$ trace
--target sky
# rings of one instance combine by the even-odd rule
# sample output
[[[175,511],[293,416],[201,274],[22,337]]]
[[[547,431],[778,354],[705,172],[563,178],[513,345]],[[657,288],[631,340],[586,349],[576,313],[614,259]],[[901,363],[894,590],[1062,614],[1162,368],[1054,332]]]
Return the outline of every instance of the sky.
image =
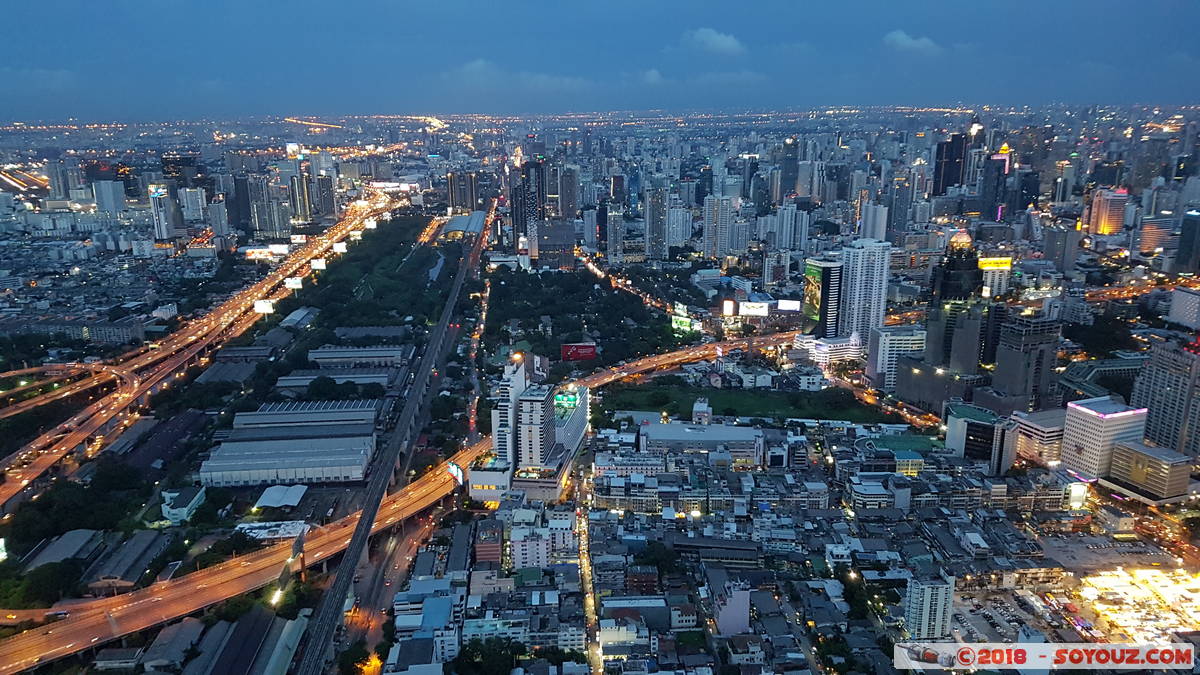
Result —
[[[492,113],[529,114],[600,110],[798,108],[832,105],[898,105],[1090,103],[1196,103],[1200,97],[1200,3],[1196,0],[857,0],[721,0],[435,0],[420,3],[396,0],[46,0],[8,4],[3,11],[5,54],[0,69],[0,120],[118,119],[157,120],[273,115]]]

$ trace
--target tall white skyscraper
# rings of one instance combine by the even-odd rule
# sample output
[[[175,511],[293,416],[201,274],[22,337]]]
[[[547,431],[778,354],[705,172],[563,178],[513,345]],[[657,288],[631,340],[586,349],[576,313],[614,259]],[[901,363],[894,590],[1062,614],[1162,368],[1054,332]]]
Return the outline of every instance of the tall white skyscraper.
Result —
[[[690,209],[679,207],[672,207],[667,210],[667,245],[676,247],[683,246],[692,235],[692,214]]]
[[[543,468],[556,441],[555,432],[555,415],[553,405],[553,387],[546,385],[535,385],[527,388],[516,400],[516,452],[518,468]]]
[[[859,235],[864,238],[882,240],[886,238],[886,232],[888,207],[873,203],[864,203],[861,209],[861,221]]]
[[[933,575],[916,575],[908,581],[904,604],[905,629],[911,639],[938,639],[950,636],[951,617],[953,612],[952,607],[955,578],[944,573]]]
[[[866,375],[876,387],[887,392],[894,391],[896,386],[897,361],[900,356],[919,356],[924,352],[926,344],[926,330],[911,326],[877,327],[871,331],[868,346],[868,358],[866,368]]]
[[[498,401],[492,412],[493,451],[497,460],[511,464],[516,455],[516,419],[517,399],[529,388],[525,361],[521,353],[516,353],[511,362],[505,366],[503,377],[497,386],[494,395]]]
[[[160,240],[167,240],[175,237],[173,212],[176,207],[170,195],[168,187],[162,184],[150,184],[148,188],[149,200],[155,239]]]
[[[1064,427],[1061,454],[1062,466],[1088,478],[1101,478],[1108,475],[1114,448],[1118,443],[1127,442],[1140,443],[1143,439],[1148,410],[1144,408],[1134,408],[1110,397],[1098,397],[1068,403]]]
[[[842,249],[843,273],[839,332],[842,337],[857,336],[861,345],[867,346],[872,330],[883,326],[886,307],[888,276],[891,246],[888,242],[869,239],[858,239]]]
[[[207,198],[205,188],[182,188],[178,190],[183,217],[185,221],[191,223],[199,222],[205,220],[205,209]]]
[[[704,222],[704,255],[709,258],[723,258],[730,252],[730,233],[733,216],[733,200],[729,197],[718,197],[709,195],[705,197],[703,208]]]

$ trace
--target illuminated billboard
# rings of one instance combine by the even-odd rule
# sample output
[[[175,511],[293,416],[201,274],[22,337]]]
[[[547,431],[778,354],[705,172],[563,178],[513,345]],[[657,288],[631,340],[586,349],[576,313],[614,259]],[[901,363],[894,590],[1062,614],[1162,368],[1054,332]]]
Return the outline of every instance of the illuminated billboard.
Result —
[[[274,306],[272,300],[256,300],[254,304],[254,312],[260,314],[269,314],[274,313]]]
[[[150,184],[148,187],[148,193],[150,198],[160,198],[168,196],[168,186],[161,184]]]
[[[978,268],[982,270],[1011,270],[1012,266],[1012,257],[982,257],[978,259]]]
[[[310,266],[312,270],[323,270],[327,269],[327,263],[325,258],[316,258],[310,261]]]
[[[289,244],[269,244],[268,247],[269,252],[273,255],[280,256],[287,255],[289,251]]]
[[[763,317],[768,316],[769,311],[769,307],[768,303],[762,302],[742,302],[739,306],[739,315],[744,316],[756,316]]]
[[[555,394],[554,399],[554,408],[562,410],[572,410],[578,407],[579,403],[579,397],[577,392],[573,391],[566,391]]]
[[[731,316],[735,315],[735,302],[732,300],[725,300],[723,303],[722,314],[725,316]]]
[[[361,230],[356,230],[349,233],[349,239],[352,241],[357,241],[362,239],[363,233]]]
[[[368,218],[364,220],[364,227],[367,229],[376,229],[377,225],[377,220],[374,218]]]
[[[782,299],[777,301],[777,306],[780,311],[801,311],[802,307],[802,302],[798,300],[786,300]]]
[[[338,253],[346,253],[348,249],[347,243],[343,241],[344,242],[333,242],[332,247],[333,252]]]
[[[290,240],[292,244],[303,244],[307,243],[307,235],[303,234],[290,234]]]
[[[692,320],[685,316],[673,315],[671,318],[672,329],[677,333],[681,333],[690,332],[692,329]]]
[[[300,277],[291,277],[284,280],[284,287],[288,289],[301,289],[303,284],[303,279]]]
[[[453,462],[447,462],[447,471],[455,480],[460,485],[464,484],[465,480],[465,476],[462,467]]]
[[[686,303],[678,302],[678,301],[673,303],[673,314],[680,316],[688,316],[688,307]]]
[[[565,361],[577,361],[590,360],[596,358],[597,354],[597,345],[594,343],[567,343],[561,345],[560,352],[560,360]]]

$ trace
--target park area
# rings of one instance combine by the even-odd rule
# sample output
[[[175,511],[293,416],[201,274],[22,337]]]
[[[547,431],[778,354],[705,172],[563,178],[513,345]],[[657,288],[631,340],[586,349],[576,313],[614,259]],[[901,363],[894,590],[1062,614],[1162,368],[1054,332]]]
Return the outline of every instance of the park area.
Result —
[[[689,417],[696,398],[706,397],[715,415],[754,417],[770,420],[785,418],[809,418],[843,420],[861,423],[886,422],[900,422],[899,418],[878,411],[858,401],[849,390],[832,388],[817,392],[732,389],[720,389],[674,384],[651,383],[642,385],[616,384],[604,389],[602,407],[605,414],[620,410],[641,410],[664,411],[671,415]]]

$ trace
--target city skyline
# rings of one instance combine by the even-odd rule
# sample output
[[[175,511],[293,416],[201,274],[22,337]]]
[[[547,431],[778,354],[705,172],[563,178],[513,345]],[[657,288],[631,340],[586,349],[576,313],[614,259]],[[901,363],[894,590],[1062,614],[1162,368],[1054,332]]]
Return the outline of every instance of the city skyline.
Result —
[[[512,114],[598,110],[796,108],[830,105],[946,105],[973,100],[1007,104],[1080,104],[1189,103],[1200,78],[1200,55],[1184,29],[1200,16],[1200,8],[1164,2],[1142,3],[1133,29],[1125,28],[1120,40],[1099,40],[1118,24],[1124,7],[1116,3],[1057,2],[1033,18],[1002,7],[973,7],[969,15],[947,1],[903,7],[871,2],[848,23],[839,8],[764,2],[758,12],[730,13],[709,2],[680,7],[623,3],[565,8],[532,1],[499,5],[453,2],[414,6],[360,0],[334,14],[320,3],[208,3],[202,13],[183,3],[160,4],[153,12],[136,2],[93,3],[63,2],[9,8],[12,24],[45,27],[56,32],[55,49],[45,49],[43,30],[13,31],[9,58],[0,75],[16,93],[2,109],[9,119],[157,119],[286,114],[437,113],[470,112]]]

